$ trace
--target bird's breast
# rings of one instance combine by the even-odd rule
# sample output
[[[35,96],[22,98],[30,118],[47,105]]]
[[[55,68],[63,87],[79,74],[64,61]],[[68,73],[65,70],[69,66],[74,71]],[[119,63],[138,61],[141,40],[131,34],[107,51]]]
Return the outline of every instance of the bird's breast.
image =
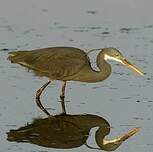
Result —
[[[82,82],[93,83],[99,82],[104,80],[109,76],[105,77],[104,76],[100,71],[95,71],[90,68],[86,67],[84,67],[84,68],[77,73],[78,74],[73,75],[71,79],[74,81],[78,81]]]

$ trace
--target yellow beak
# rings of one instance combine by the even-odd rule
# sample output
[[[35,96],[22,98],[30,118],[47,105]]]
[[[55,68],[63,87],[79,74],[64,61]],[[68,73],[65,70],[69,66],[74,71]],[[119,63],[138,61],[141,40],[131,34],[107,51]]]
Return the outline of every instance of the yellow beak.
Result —
[[[134,71],[142,76],[144,76],[144,72],[143,74],[138,68],[133,65],[128,61],[125,59],[123,59],[122,62],[123,64],[128,66],[129,67]]]

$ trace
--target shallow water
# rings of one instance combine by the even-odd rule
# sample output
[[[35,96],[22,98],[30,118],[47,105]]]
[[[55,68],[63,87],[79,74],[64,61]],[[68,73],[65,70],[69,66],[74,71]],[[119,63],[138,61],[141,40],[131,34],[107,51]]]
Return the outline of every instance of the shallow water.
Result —
[[[118,48],[127,58],[145,73],[145,77],[138,76],[128,69],[120,65],[115,62],[111,62],[113,70],[112,75],[105,81],[100,83],[90,84],[75,82],[70,82],[67,87],[66,100],[71,101],[66,103],[67,113],[76,114],[81,114],[85,113],[96,114],[103,117],[109,122],[112,127],[109,137],[113,137],[129,130],[134,127],[141,127],[140,132],[123,144],[117,151],[130,152],[128,151],[142,152],[146,151],[151,152],[153,147],[153,130],[152,132],[153,124],[152,118],[153,112],[153,96],[152,92],[153,84],[153,72],[152,68],[153,62],[153,36],[152,1],[136,0],[122,1],[124,0],[108,1],[104,0],[84,1],[79,0],[75,2],[70,0],[66,0],[62,2],[58,0],[54,1],[50,0],[43,1],[39,0],[28,1],[14,0],[11,4],[9,0],[0,1],[0,82],[0,151],[10,152],[59,151],[55,149],[40,147],[35,145],[24,143],[18,143],[8,142],[6,133],[11,129],[16,129],[21,126],[24,126],[27,122],[31,122],[33,118],[42,117],[46,116],[36,107],[34,99],[35,97],[35,91],[48,79],[35,77],[34,75],[18,65],[12,64],[6,59],[9,51],[39,48],[53,46],[72,46],[84,49],[101,48],[110,46]],[[49,111],[53,114],[61,113],[61,109],[58,96],[60,87],[60,82],[56,81],[48,88],[43,96],[42,101],[46,107],[51,108]],[[82,146],[71,150],[60,150],[63,151],[91,151],[86,146]],[[91,59],[94,64],[94,55],[93,53]],[[94,144],[94,139],[91,139],[91,144]],[[90,135],[95,134],[93,130]]]

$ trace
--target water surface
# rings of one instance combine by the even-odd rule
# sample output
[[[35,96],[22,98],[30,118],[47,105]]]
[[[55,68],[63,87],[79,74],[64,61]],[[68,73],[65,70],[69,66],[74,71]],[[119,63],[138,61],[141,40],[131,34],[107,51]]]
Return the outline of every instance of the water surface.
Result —
[[[18,65],[12,64],[6,59],[9,51],[18,50],[22,50],[54,46],[72,46],[86,49],[108,47],[115,47],[120,50],[128,59],[143,71],[146,75],[142,77],[135,74],[130,70],[120,65],[115,62],[111,62],[113,70],[112,75],[105,81],[100,83],[90,84],[75,82],[69,82],[66,93],[66,100],[71,101],[66,103],[67,113],[76,114],[81,114],[85,113],[96,114],[103,117],[108,120],[112,127],[112,133],[108,136],[113,137],[134,127],[141,127],[141,131],[136,135],[122,145],[117,151],[130,152],[128,151],[142,152],[146,151],[151,152],[153,147],[153,130],[152,132],[153,124],[152,118],[153,112],[153,96],[152,92],[153,84],[153,72],[152,68],[153,62],[153,21],[152,16],[153,12],[152,7],[153,3],[151,0],[147,1],[143,0],[133,0],[125,1],[121,0],[111,1],[102,0],[88,1],[82,1],[80,0],[73,2],[69,0],[62,1],[56,0],[45,0],[47,1],[36,0],[30,1],[14,0],[13,2],[0,0],[0,78],[0,151],[10,152],[60,151],[55,149],[40,147],[35,145],[22,143],[11,143],[6,140],[6,133],[11,129],[15,129],[26,124],[27,122],[31,122],[33,118],[42,117],[46,116],[36,107],[34,99],[35,97],[35,91],[48,79],[35,77],[34,75]],[[51,114],[58,114],[62,111],[60,105],[57,101],[59,100],[59,90],[61,86],[61,82],[55,81],[46,91],[42,99],[43,104],[50,109]],[[86,146],[82,146],[71,150],[60,150],[63,151],[89,151]],[[93,53],[91,59],[93,63],[95,62]],[[93,138],[90,143],[94,144]],[[96,131],[92,130],[91,135]]]

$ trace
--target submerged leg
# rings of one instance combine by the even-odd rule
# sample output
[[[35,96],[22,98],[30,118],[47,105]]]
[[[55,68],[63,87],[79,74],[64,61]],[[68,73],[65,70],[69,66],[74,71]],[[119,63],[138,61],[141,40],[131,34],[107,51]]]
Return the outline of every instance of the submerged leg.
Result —
[[[44,90],[51,82],[50,80],[44,84],[38,91],[37,89],[36,96],[36,103],[39,108],[46,114],[49,116],[50,116],[50,113],[45,109],[41,103],[40,98],[41,95]]]
[[[62,87],[60,96],[62,108],[62,114],[66,114],[65,101],[64,103],[65,95],[65,91],[66,85],[66,81],[64,81]]]

